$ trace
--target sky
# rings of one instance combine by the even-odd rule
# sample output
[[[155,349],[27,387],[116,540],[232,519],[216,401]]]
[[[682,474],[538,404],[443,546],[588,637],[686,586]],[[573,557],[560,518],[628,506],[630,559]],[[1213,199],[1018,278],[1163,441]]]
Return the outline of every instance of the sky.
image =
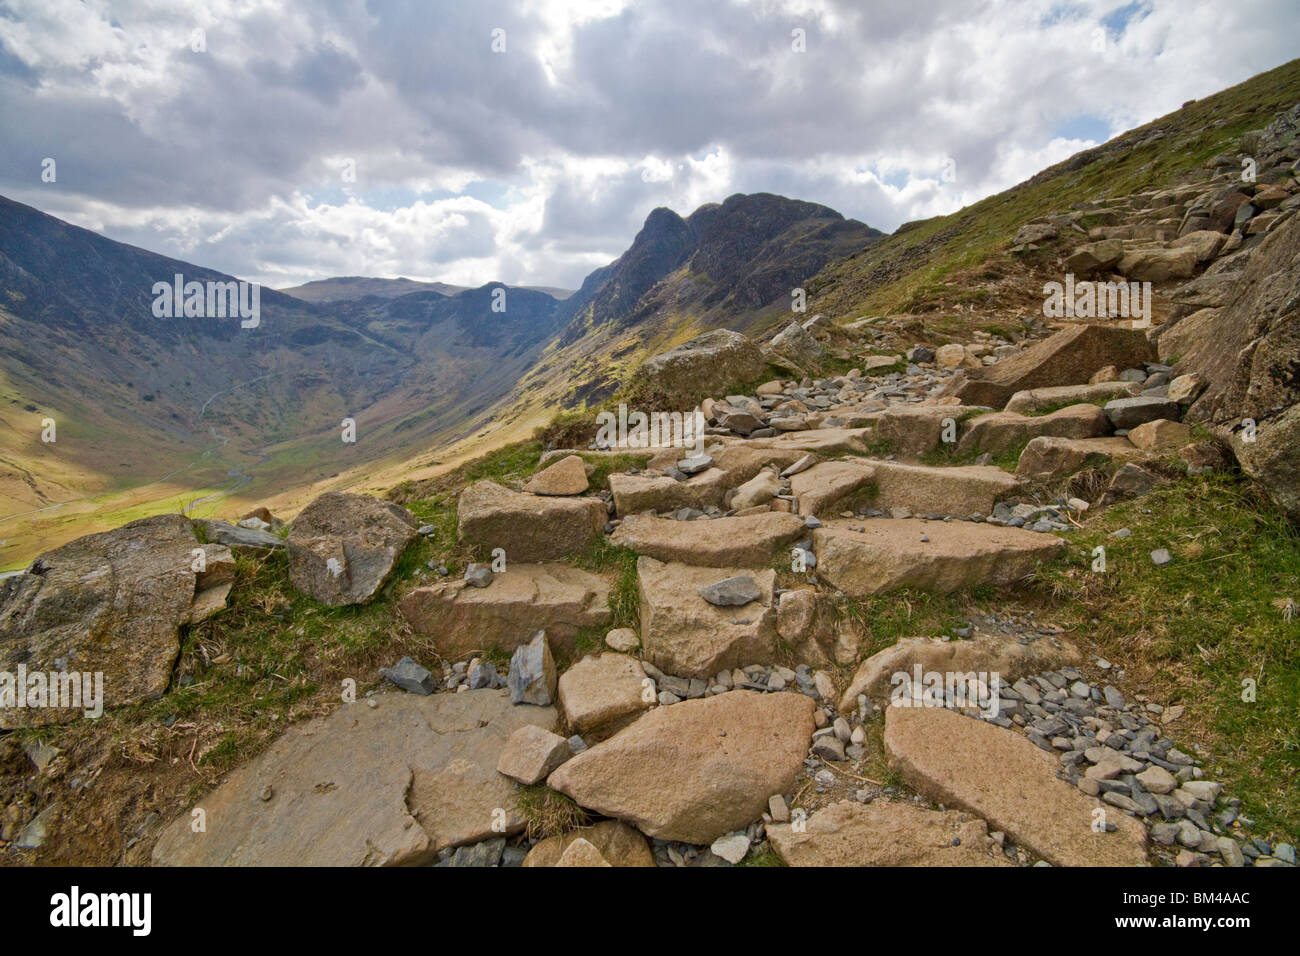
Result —
[[[475,286],[491,281],[571,288],[624,251],[653,207],[667,206],[682,214],[739,192],[770,192],[821,203],[882,230],[967,206],[1079,151],[1295,57],[1300,7],[1294,0],[1147,0],[1143,2],[1010,0],[459,0],[193,0],[0,0],[0,194],[113,238],[278,288],[335,275],[401,276]]]

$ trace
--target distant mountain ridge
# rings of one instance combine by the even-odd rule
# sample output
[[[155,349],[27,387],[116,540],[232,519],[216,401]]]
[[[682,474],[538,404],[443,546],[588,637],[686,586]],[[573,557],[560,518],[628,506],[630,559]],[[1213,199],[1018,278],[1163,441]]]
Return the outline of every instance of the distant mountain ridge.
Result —
[[[416,292],[435,292],[445,296],[452,296],[469,291],[471,287],[443,283],[414,280],[402,277],[388,278],[357,276],[346,276],[316,280],[299,285],[278,290],[282,293],[309,302],[317,303],[351,301],[369,296],[384,298],[396,298]],[[562,300],[573,294],[571,290],[540,286],[521,286],[526,289],[545,293],[558,300]]]

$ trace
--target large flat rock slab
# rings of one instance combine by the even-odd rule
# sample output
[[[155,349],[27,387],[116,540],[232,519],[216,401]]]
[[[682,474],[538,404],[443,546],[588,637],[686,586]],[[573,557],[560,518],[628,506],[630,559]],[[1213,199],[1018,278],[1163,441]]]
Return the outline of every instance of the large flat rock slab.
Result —
[[[997,457],[1013,452],[1018,447],[1039,436],[1086,439],[1110,435],[1113,429],[1109,418],[1101,408],[1093,404],[1084,403],[1066,407],[1042,416],[1027,416],[1012,412],[995,412],[972,419],[957,446],[958,454],[989,453]]]
[[[769,438],[750,440],[751,446],[768,448],[780,451],[795,450],[802,452],[813,452],[823,455],[854,454],[866,454],[872,435],[872,428],[825,428],[788,432]]]
[[[288,550],[290,581],[296,589],[327,605],[337,606],[370,602],[388,577],[401,554],[417,536],[417,522],[403,507],[371,496],[329,491],[315,499],[294,519],[286,544]]]
[[[875,427],[875,436],[880,446],[903,459],[917,459],[942,445],[946,433],[951,431],[954,438],[963,417],[977,410],[960,405],[894,405],[880,414]]]
[[[1126,437],[1107,437],[1087,439],[1056,438],[1043,436],[1031,440],[1020,455],[1016,470],[1017,477],[1028,480],[1047,481],[1065,477],[1085,467],[1110,461],[1137,461],[1150,457],[1148,453],[1132,444]]]
[[[1066,405],[1102,402],[1117,398],[1139,395],[1143,388],[1142,382],[1113,381],[1100,383],[1049,387],[1023,390],[1012,395],[1005,407],[1006,412],[1029,414]]]
[[[933,801],[975,814],[1055,866],[1146,866],[1146,829],[1141,822],[1088,796],[1056,776],[1060,763],[1018,733],[940,707],[887,707],[884,743],[891,765],[909,785]],[[1116,824],[1115,832],[1094,832],[1097,809],[1104,810],[1104,822]]]
[[[553,707],[511,706],[507,690],[479,690],[462,693],[422,696],[396,693],[379,695],[374,709],[362,703],[344,705],[329,715],[287,730],[260,756],[231,774],[223,784],[196,802],[206,815],[206,832],[191,832],[192,813],[183,813],[164,830],[153,850],[154,864],[174,866],[316,866],[417,865],[431,863],[440,849],[521,831],[525,822],[515,807],[515,784],[496,771],[501,752],[512,731],[528,723],[552,730],[558,721]],[[495,817],[504,829],[492,830]]]
[[[1006,686],[1022,677],[1067,665],[1081,663],[1082,655],[1072,643],[1058,638],[1044,637],[1026,644],[989,635],[981,635],[971,640],[942,640],[934,638],[905,638],[869,657],[860,663],[840,700],[839,711],[846,714],[856,708],[859,694],[880,701],[890,697],[893,675],[900,673],[912,675],[918,664],[923,672],[958,673],[997,673],[1002,684]]]
[[[1014,356],[980,370],[961,372],[946,391],[966,404],[1003,408],[1014,393],[1024,390],[1086,383],[1097,372],[1107,366],[1119,368],[1141,367],[1144,362],[1157,360],[1156,350],[1143,331],[1124,327],[1087,324],[1073,324]]]
[[[865,597],[907,587],[942,594],[982,585],[1004,586],[1027,577],[1040,562],[1054,558],[1066,548],[1065,542],[1056,536],[980,523],[962,522],[924,522],[908,519],[869,519],[860,523],[840,520],[813,531],[818,577],[852,597]],[[850,523],[863,531],[849,530]]]
[[[776,573],[770,568],[763,569],[734,567],[704,568],[673,562],[664,562],[642,556],[637,563],[640,610],[640,632],[643,656],[665,672],[679,677],[710,678],[724,668],[731,669],[757,663],[774,663],[776,653],[776,613],[772,605]],[[700,589],[737,576],[750,576],[758,586],[760,598],[742,606],[721,607],[710,604],[700,595]]]
[[[880,799],[864,805],[855,801],[839,801],[813,813],[799,832],[789,823],[767,825],[766,832],[774,850],[788,866],[803,867],[918,866],[1013,866],[1000,852],[1000,848],[989,836],[985,822],[961,812],[929,810],[906,803]]]
[[[162,515],[135,521],[111,531],[81,537],[38,557],[27,572],[0,579],[0,670],[15,676],[22,665],[29,674],[58,672],[76,678],[79,692],[87,688],[85,678],[101,672],[104,707],[136,704],[166,692],[179,650],[179,628],[191,620],[203,583],[193,567],[200,546],[189,520],[180,515]],[[78,694],[79,706],[16,707],[16,700],[0,699],[0,729],[81,719],[92,705]],[[230,552],[222,545],[205,545],[203,550],[215,559],[219,551],[229,559]],[[230,577],[218,581],[214,572],[212,583],[229,591]]]
[[[504,549],[508,562],[538,562],[558,559],[589,547],[601,532],[607,518],[606,506],[599,498],[550,497],[512,491],[493,481],[480,481],[466,488],[460,495],[458,506],[458,527],[461,540],[487,550]]]
[[[870,461],[852,460],[822,462],[790,477],[791,491],[798,499],[799,515],[821,515],[847,507],[852,508],[859,504],[874,498],[872,480],[875,475],[875,469]]]
[[[770,565],[773,556],[804,534],[804,521],[791,514],[772,512],[763,514],[683,521],[644,515],[631,515],[624,520],[611,537],[611,542],[659,560],[714,567]]]
[[[813,729],[813,700],[801,694],[733,691],[705,699],[691,700],[653,710],[626,729],[565,763],[548,777],[548,784],[590,810],[628,822],[648,836],[703,845],[759,819],[772,795],[790,792],[806,755]]]
[[[412,590],[400,601],[399,610],[417,634],[435,638],[439,653],[450,660],[492,648],[508,653],[529,641],[538,630],[545,630],[552,645],[570,641],[580,628],[605,626],[610,618],[607,581],[595,574],[563,564],[508,564],[505,572],[497,574],[487,588],[470,587],[465,581],[446,581]]]
[[[1015,492],[1020,484],[1016,477],[992,466],[929,466],[880,461],[874,463],[874,506],[881,509],[906,508],[917,514],[948,514],[966,516],[976,513],[988,515],[997,501]]]
[[[609,483],[617,515],[624,516],[646,512],[663,512],[685,507],[703,509],[711,506],[720,507],[726,492],[731,486],[726,472],[718,468],[710,468],[681,482],[669,476],[644,473],[633,475],[618,473],[609,475]]]

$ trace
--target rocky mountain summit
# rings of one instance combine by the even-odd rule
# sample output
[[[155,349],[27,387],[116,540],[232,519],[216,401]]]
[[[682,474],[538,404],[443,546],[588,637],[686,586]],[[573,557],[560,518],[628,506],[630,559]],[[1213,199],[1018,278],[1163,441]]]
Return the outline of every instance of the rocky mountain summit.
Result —
[[[782,312],[778,321],[683,336],[640,363],[611,401],[445,476],[404,483],[380,497],[332,491],[286,522],[264,509],[230,521],[150,518],[52,550],[0,584],[0,671],[103,670],[107,723],[97,726],[72,710],[7,709],[0,745],[3,853],[17,862],[93,861],[144,865],[715,866],[1295,866],[1294,654],[1296,409],[1297,109],[1290,105],[1163,184],[1028,216],[1008,230],[988,282],[1032,305],[975,323],[959,308],[868,314]],[[610,324],[651,312],[667,288],[715,267],[698,239],[733,212],[725,205],[682,219],[657,212],[630,253],[574,296],[570,322]],[[1065,283],[1151,283],[1150,315],[1051,315],[1044,281]],[[620,402],[644,413],[686,413],[704,424],[689,440],[636,444],[600,434],[596,413]],[[718,292],[766,289],[761,269]],[[1241,180],[1241,155],[1254,161],[1256,180]]]

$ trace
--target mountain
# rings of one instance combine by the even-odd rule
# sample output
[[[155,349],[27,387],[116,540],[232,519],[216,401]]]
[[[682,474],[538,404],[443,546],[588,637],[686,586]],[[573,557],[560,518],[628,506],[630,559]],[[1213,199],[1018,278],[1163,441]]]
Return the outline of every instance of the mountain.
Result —
[[[356,276],[347,276],[317,280],[278,291],[304,301],[316,303],[350,301],[369,296],[395,298],[412,293],[432,291],[448,297],[467,291],[469,287],[439,282],[425,282],[399,277],[394,279]],[[526,286],[521,288],[544,293],[558,300],[566,299],[573,294],[571,290],[540,286]]]
[[[507,393],[558,329],[557,300],[549,294],[494,283],[448,296],[430,289],[387,298],[373,295],[350,301],[312,303],[269,289],[260,289],[260,322],[245,329],[238,318],[155,318],[153,311],[155,282],[236,282],[231,276],[108,239],[0,197],[0,567],[21,562],[35,548],[137,515],[199,500],[214,504],[238,488],[253,498],[304,485],[467,433]],[[340,423],[356,419],[358,440],[344,445]],[[54,442],[40,440],[46,419],[55,421]]]

